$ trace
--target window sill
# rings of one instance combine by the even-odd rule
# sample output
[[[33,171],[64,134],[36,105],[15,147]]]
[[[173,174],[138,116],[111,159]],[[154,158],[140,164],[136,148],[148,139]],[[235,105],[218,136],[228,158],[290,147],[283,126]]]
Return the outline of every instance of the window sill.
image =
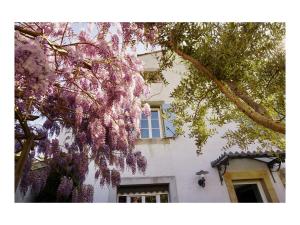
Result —
[[[142,144],[170,144],[170,138],[146,138],[148,139],[144,138],[146,139],[137,139],[135,144],[137,145]]]

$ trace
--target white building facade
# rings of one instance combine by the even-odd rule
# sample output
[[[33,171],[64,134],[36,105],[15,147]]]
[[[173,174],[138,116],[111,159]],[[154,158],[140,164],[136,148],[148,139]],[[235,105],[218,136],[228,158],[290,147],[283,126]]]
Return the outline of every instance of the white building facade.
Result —
[[[133,176],[130,169],[121,174],[121,184],[118,188],[106,187],[100,187],[99,181],[94,179],[94,166],[90,164],[90,171],[85,182],[94,185],[94,202],[169,202],[173,203],[182,202],[285,202],[285,183],[283,171],[284,163],[281,163],[284,153],[256,152],[254,148],[251,152],[242,152],[239,148],[231,149],[230,153],[222,151],[225,141],[221,137],[227,127],[217,129],[217,133],[209,139],[203,149],[203,154],[198,155],[194,140],[187,136],[174,136],[174,129],[169,122],[162,118],[162,112],[172,101],[170,94],[179,83],[185,71],[184,64],[177,60],[172,69],[162,72],[169,84],[166,86],[162,83],[155,83],[151,84],[150,98],[144,100],[150,104],[152,110],[151,117],[142,119],[141,123],[142,129],[142,138],[136,142],[136,148],[146,157],[148,164],[145,174],[137,173]],[[145,70],[152,71],[158,69],[157,53],[140,55],[145,64]],[[202,170],[203,175],[197,175]],[[188,134],[187,128],[185,128],[186,134]]]

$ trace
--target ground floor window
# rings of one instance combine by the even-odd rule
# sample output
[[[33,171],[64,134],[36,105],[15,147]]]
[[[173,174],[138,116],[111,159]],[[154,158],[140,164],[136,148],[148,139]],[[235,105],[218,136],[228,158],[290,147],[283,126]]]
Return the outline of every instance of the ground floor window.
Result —
[[[117,190],[117,202],[122,203],[168,203],[169,201],[169,189],[168,184],[159,184],[151,185],[153,184],[149,184],[147,185],[129,185],[119,186]]]
[[[141,194],[123,195],[118,195],[118,202],[121,203],[168,203],[169,201],[168,193],[148,193],[146,194]]]
[[[233,183],[234,189],[239,203],[240,202],[267,202],[267,199],[261,184],[260,181],[245,181],[241,182],[235,181]]]

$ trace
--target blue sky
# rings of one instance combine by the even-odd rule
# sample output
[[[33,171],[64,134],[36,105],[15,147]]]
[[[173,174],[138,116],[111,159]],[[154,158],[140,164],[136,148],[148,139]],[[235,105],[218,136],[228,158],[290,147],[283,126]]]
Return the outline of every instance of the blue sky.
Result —
[[[84,29],[88,29],[88,25],[87,22],[75,22],[77,23],[72,23],[71,25],[75,33],[79,33],[80,31]],[[159,47],[155,48],[156,49],[151,49],[147,48],[144,44],[140,43],[138,43],[137,48],[137,54],[141,54],[153,51],[159,50]],[[116,32],[116,27],[111,27],[111,32]],[[95,33],[96,36],[96,30],[95,27],[92,33]]]

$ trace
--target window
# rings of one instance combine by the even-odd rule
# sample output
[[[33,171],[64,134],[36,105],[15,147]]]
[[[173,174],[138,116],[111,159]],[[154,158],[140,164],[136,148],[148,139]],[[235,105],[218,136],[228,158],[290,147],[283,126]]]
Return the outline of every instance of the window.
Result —
[[[118,195],[118,202],[121,203],[168,203],[169,201],[168,193],[163,192],[161,193],[155,193],[139,194],[135,193],[137,194]]]
[[[169,188],[168,184],[148,184],[144,185],[129,185],[119,186],[117,190],[118,195],[117,198],[117,202],[122,203],[168,203],[169,201],[169,194],[168,190]]]
[[[233,183],[234,189],[239,203],[240,202],[249,202],[247,203],[254,202],[268,202],[266,196],[264,192],[261,184],[260,181],[234,181]]]
[[[151,115],[147,117],[143,114],[142,113],[141,122],[141,138],[161,138],[161,129],[160,110],[158,109],[151,109]]]

